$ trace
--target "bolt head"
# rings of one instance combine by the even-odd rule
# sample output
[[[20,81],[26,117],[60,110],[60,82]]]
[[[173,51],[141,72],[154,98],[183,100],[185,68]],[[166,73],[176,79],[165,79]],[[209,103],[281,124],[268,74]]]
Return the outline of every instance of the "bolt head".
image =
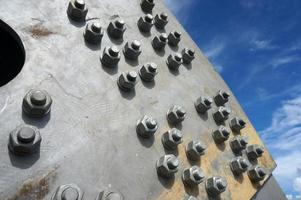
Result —
[[[157,161],[156,166],[157,172],[159,176],[166,178],[169,178],[175,174],[178,170],[179,164],[179,160],[175,156],[171,154],[168,154],[163,156]]]
[[[241,153],[242,150],[246,148],[247,143],[248,143],[246,138],[241,136],[237,136],[233,138],[230,142],[230,146],[233,152],[237,154],[240,153]]]
[[[25,127],[21,127],[18,131],[17,134],[17,138],[19,142],[24,143],[29,143],[34,141],[35,135],[35,129],[32,128],[27,126],[23,126]]]
[[[168,36],[168,44],[171,46],[178,46],[179,43],[181,39],[181,34],[182,36],[181,32],[176,31],[172,31]]]
[[[94,22],[93,24],[92,22],[91,28],[94,32],[99,33],[101,32],[101,24],[98,22]]]
[[[264,152],[264,148],[261,146],[257,144],[253,145],[251,145],[247,146],[246,151],[247,155],[250,160],[255,160],[260,157],[261,157]]]
[[[155,21],[154,23],[158,30],[159,29],[164,29],[164,28],[168,22],[168,15],[165,13],[161,13],[160,15],[158,14],[155,16],[154,21]]]
[[[113,47],[105,47],[104,51],[103,52],[103,56],[102,54],[101,60],[102,64],[107,67],[111,67],[109,68],[116,66],[120,60],[120,54],[119,49],[115,46],[111,46]]]
[[[122,29],[124,27],[125,23],[123,19],[117,19],[115,22],[116,27],[120,29]]]
[[[190,64],[195,57],[195,51],[187,48],[184,48],[182,51],[182,55],[183,63],[188,64]]]
[[[153,16],[149,14],[143,16],[142,15],[139,19],[137,24],[140,31],[145,33],[149,33],[153,25]]]
[[[126,92],[128,92],[132,90],[134,90],[135,85],[136,83],[137,73],[133,71],[128,71],[130,72],[123,73],[120,75],[117,82],[120,89]]]
[[[82,0],[70,0],[69,3],[67,11],[68,16],[73,20],[79,22],[85,21],[85,20],[88,10],[86,6],[84,1]]]
[[[163,134],[162,137],[162,142],[163,146],[167,149],[172,150],[176,149],[179,144],[183,142],[182,141],[183,135],[181,131],[175,128],[173,128]]]
[[[118,192],[105,191],[101,191],[103,192],[100,192],[96,199],[97,200],[124,200],[124,199],[123,195]]]
[[[74,3],[74,5],[77,7],[75,8],[84,9],[85,5],[85,1],[83,0],[75,0]]]
[[[141,4],[140,2],[141,8],[142,10],[147,13],[151,13],[155,5],[154,0],[141,0]]]
[[[217,130],[214,131],[212,135],[214,140],[215,140],[216,143],[221,143],[226,141],[226,139],[227,141],[230,135],[230,130],[224,126],[220,125],[222,126],[219,126]]]
[[[168,110],[167,114],[167,118],[168,122],[172,124],[176,124],[180,123],[184,120],[186,116],[186,112],[181,106],[175,105],[173,106]]]
[[[209,196],[213,196],[214,197],[219,195],[226,190],[227,184],[227,180],[225,178],[217,176],[213,176],[213,177],[208,178],[205,183],[206,190]]]
[[[207,109],[208,111],[211,107],[212,101],[213,100],[207,97],[199,97],[195,102],[194,104],[196,109],[198,113],[203,114],[207,112]]]
[[[168,66],[170,70],[178,70],[179,67],[182,63],[182,56],[180,54],[176,53],[171,55],[170,54],[167,58],[167,62],[166,60],[167,66]]]
[[[262,167],[258,166],[254,166],[248,171],[248,175],[251,181],[254,182],[258,182],[264,180],[265,177],[267,173]]]
[[[230,128],[235,132],[239,133],[241,129],[245,128],[246,122],[240,118],[236,117],[235,117],[231,119],[230,122]]]
[[[222,106],[229,101],[230,94],[222,90],[218,91],[218,92],[214,98],[214,100],[217,106]]]
[[[141,50],[141,43],[139,41],[135,40],[129,44],[128,42],[125,44],[123,52],[125,57],[128,59],[133,60],[137,60],[142,51]]]
[[[199,160],[201,156],[205,154],[205,151],[207,147],[203,142],[196,140],[192,140],[194,141],[190,141],[186,146],[186,154],[188,158],[189,159],[195,161]]]
[[[194,187],[201,183],[205,178],[205,176],[203,172],[198,166],[195,165],[189,168],[187,168],[183,171],[182,178],[183,182],[186,186],[193,187]]]
[[[79,195],[78,191],[74,188],[69,188],[65,189],[62,193],[62,200],[78,200]]]
[[[104,32],[102,28],[101,27],[100,22],[96,21],[98,22],[88,23],[84,32],[84,37],[85,41],[91,44],[95,44],[96,45],[100,44],[101,41],[103,37]]]
[[[70,184],[62,185],[57,188],[56,191],[51,198],[51,200],[81,200],[83,196],[83,191],[76,185],[72,183]]]
[[[122,39],[123,37],[123,35],[126,29],[125,23],[122,19],[118,19],[113,22],[110,22],[108,27],[107,30],[109,36],[115,39]]]
[[[237,175],[238,175],[246,171],[249,165],[248,166],[247,160],[240,156],[238,157],[237,157],[231,160],[230,165],[230,167],[233,173]]]
[[[139,120],[138,120],[137,124],[136,129],[138,135],[144,138],[149,138],[153,136],[158,128],[158,124],[156,120],[146,115]]]
[[[151,82],[154,81],[154,77],[156,76],[157,72],[157,65],[154,63],[146,63],[146,64],[141,67],[140,66],[139,73],[139,74],[142,80],[147,82]]]

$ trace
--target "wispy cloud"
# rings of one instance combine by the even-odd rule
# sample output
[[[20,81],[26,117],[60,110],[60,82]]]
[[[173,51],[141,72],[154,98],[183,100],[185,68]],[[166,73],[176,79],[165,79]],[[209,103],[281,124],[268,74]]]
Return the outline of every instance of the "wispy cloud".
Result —
[[[273,50],[278,48],[278,46],[274,44],[273,44],[271,40],[262,40],[254,38],[255,39],[251,40],[250,45],[251,45],[251,49],[250,49],[251,51],[260,50]]]
[[[270,63],[270,64],[274,69],[284,65],[296,62],[300,60],[299,56],[291,55],[289,56],[285,56],[277,58],[272,59]]]

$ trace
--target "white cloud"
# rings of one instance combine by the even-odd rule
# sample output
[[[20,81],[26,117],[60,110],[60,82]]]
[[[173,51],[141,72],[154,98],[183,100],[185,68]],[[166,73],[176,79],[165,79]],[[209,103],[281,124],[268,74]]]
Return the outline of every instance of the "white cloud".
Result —
[[[296,178],[295,179],[293,184],[295,191],[301,192],[301,176]]]
[[[218,57],[222,53],[225,48],[225,44],[222,42],[213,41],[213,42],[206,47],[204,49],[204,54],[209,58],[213,58],[213,59]]]
[[[272,50],[278,48],[276,45],[272,44],[271,40],[260,40],[256,38],[253,38],[250,43],[252,47],[251,48],[252,51],[259,50]]]
[[[301,59],[297,56],[285,56],[277,58],[272,59],[270,63],[273,68],[278,68],[278,67],[286,64],[293,63],[300,60]]]

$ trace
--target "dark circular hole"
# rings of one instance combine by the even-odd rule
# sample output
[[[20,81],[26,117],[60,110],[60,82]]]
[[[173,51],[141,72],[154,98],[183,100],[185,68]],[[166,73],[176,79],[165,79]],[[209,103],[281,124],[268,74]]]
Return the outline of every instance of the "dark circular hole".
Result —
[[[0,75],[0,87],[6,84],[18,75],[18,74],[21,70],[24,64],[25,60],[25,52],[24,47],[20,38],[16,32],[9,26],[1,20],[0,21]]]

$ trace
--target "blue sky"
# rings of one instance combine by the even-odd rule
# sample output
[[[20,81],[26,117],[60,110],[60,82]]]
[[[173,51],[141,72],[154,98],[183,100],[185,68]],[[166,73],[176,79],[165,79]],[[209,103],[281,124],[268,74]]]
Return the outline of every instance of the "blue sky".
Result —
[[[278,165],[274,174],[289,199],[301,199],[301,77],[301,0],[295,0],[168,0],[164,1],[201,49],[220,73],[232,90],[272,154]]]

